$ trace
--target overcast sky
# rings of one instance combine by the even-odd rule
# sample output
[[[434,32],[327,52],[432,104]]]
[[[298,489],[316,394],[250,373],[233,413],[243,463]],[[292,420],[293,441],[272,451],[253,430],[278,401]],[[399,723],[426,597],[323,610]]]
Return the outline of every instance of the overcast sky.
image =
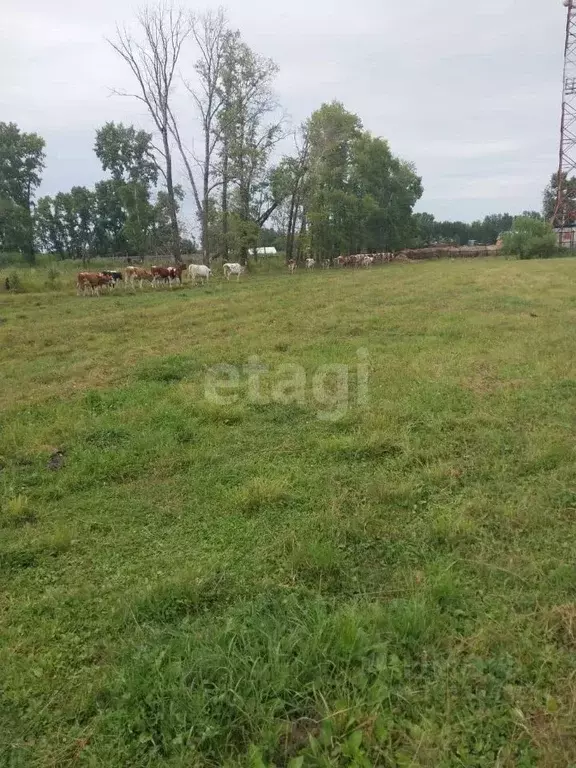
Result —
[[[225,4],[231,22],[255,50],[276,60],[280,67],[276,93],[295,126],[323,102],[337,99],[360,116],[366,129],[389,140],[394,153],[415,162],[426,191],[419,207],[441,218],[472,220],[490,213],[541,208],[541,191],[556,167],[565,11],[560,0],[321,0],[230,0]],[[77,184],[91,186],[103,175],[92,149],[95,129],[110,119],[150,127],[138,103],[110,94],[111,89],[131,86],[125,66],[104,40],[114,34],[115,22],[130,22],[138,2],[116,0],[1,0],[0,57],[0,120],[16,122],[23,130],[39,132],[47,141],[47,165],[41,192],[49,195]],[[183,5],[197,10],[207,7],[183,0]]]

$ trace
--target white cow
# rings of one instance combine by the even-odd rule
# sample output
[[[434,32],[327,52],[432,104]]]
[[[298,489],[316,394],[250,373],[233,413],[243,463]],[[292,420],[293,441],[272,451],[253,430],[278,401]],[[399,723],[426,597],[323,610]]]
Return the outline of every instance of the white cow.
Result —
[[[362,264],[364,267],[368,267],[372,265],[374,262],[374,258],[370,256],[367,255],[362,258]]]
[[[246,271],[246,267],[238,263],[224,263],[223,266],[224,275],[228,281],[231,275],[237,275],[237,282],[239,279],[241,274],[242,274]]]
[[[306,268],[309,269],[314,268],[315,266],[315,260],[312,258],[307,258],[305,262]]]
[[[196,277],[200,277],[201,282],[208,281],[212,273],[211,269],[205,265],[190,264],[188,267],[188,272],[191,279],[194,284],[196,281]]]

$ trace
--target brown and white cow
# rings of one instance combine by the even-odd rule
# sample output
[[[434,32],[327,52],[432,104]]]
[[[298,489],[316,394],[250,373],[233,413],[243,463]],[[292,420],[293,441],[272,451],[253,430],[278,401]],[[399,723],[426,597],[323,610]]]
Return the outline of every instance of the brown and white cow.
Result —
[[[102,273],[80,272],[77,276],[77,291],[79,295],[82,294],[86,295],[86,291],[88,287],[93,295],[100,295],[100,287],[111,287],[113,284],[113,278]]]
[[[187,269],[187,264],[180,264],[175,266],[169,267],[168,268],[171,272],[172,279],[181,284],[183,284],[183,275]]]
[[[164,267],[158,266],[152,266],[150,270],[153,276],[152,285],[155,287],[162,282],[168,282],[169,286],[172,287],[172,281],[178,282],[182,282],[182,275],[187,267],[183,264],[175,266]]]
[[[144,282],[152,282],[153,278],[151,271],[139,267],[129,266],[125,269],[124,275],[127,287],[129,285],[135,291],[135,282],[138,281],[142,290]]]

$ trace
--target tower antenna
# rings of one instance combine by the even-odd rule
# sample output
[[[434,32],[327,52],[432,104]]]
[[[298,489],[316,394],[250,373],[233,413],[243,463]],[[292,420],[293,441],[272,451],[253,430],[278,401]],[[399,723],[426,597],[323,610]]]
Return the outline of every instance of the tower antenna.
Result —
[[[565,199],[565,186],[568,179],[576,174],[576,0],[562,0],[567,10],[566,35],[565,41],[562,108],[558,173],[557,184],[557,198],[552,223],[557,227],[564,227],[576,224],[576,210],[569,209],[569,197]]]

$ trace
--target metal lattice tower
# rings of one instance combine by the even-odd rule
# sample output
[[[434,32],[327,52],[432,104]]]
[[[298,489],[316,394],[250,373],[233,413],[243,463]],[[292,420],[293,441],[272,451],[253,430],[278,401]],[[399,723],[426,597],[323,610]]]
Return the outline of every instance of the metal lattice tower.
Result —
[[[557,200],[554,216],[554,225],[559,226],[567,226],[576,225],[576,210],[568,210],[564,202],[564,180],[576,176],[576,0],[562,0],[567,10],[566,34],[564,62],[562,112],[559,160]]]

